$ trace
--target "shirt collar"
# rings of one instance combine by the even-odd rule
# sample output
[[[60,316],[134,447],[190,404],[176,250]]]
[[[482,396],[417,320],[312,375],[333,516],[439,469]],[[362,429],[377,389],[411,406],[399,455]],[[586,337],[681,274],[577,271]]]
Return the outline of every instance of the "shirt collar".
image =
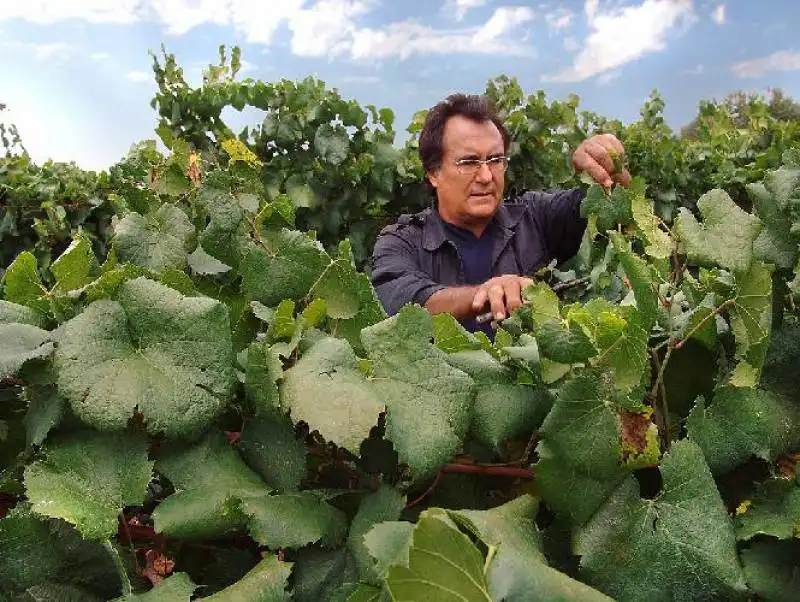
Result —
[[[435,251],[445,242],[450,240],[444,222],[436,209],[432,208],[426,211],[427,215],[423,226],[422,241],[423,248],[428,251]],[[497,209],[493,218],[493,222],[498,226],[503,234],[503,238],[508,238],[513,232],[513,230],[520,220],[522,216],[522,211],[510,211],[505,202],[501,202]]]

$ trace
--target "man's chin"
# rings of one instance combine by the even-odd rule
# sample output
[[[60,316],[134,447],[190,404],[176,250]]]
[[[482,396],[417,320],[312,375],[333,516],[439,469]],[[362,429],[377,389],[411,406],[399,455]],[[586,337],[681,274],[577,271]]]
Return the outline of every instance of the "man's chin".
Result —
[[[494,214],[498,206],[498,201],[494,195],[470,195],[468,203],[468,208],[469,212],[473,217],[478,218],[480,217],[489,218]]]

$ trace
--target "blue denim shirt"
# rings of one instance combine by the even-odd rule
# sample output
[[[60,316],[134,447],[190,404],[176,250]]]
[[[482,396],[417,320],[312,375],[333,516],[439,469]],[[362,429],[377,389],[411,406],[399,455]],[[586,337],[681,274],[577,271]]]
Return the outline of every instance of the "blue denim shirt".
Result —
[[[393,224],[383,228],[377,239],[371,261],[371,279],[379,299],[389,315],[396,314],[405,304],[414,303],[424,305],[431,295],[444,288],[468,284],[463,264],[456,243],[436,210],[429,208],[416,214],[403,215]],[[531,275],[555,259],[560,263],[569,259],[578,251],[587,221],[580,217],[580,205],[587,189],[583,187],[545,192],[527,192],[516,198],[501,203],[486,234],[491,237],[491,277],[506,274]]]

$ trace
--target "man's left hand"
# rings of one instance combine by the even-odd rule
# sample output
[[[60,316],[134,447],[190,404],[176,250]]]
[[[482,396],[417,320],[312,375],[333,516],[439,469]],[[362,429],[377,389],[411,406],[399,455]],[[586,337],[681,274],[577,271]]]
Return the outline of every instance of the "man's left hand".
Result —
[[[621,172],[616,171],[612,154],[615,153],[624,159],[625,151],[621,142],[613,134],[597,134],[583,141],[573,153],[573,167],[578,172],[586,172],[597,182],[606,188],[611,188],[614,182],[626,187],[631,183],[631,176],[627,169],[623,168]]]

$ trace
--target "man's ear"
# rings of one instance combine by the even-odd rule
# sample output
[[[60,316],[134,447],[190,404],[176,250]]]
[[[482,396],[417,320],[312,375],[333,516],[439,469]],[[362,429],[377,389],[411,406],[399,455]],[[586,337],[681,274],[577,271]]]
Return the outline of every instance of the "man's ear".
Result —
[[[428,180],[433,188],[438,188],[439,170],[435,170],[429,171],[425,174]]]

